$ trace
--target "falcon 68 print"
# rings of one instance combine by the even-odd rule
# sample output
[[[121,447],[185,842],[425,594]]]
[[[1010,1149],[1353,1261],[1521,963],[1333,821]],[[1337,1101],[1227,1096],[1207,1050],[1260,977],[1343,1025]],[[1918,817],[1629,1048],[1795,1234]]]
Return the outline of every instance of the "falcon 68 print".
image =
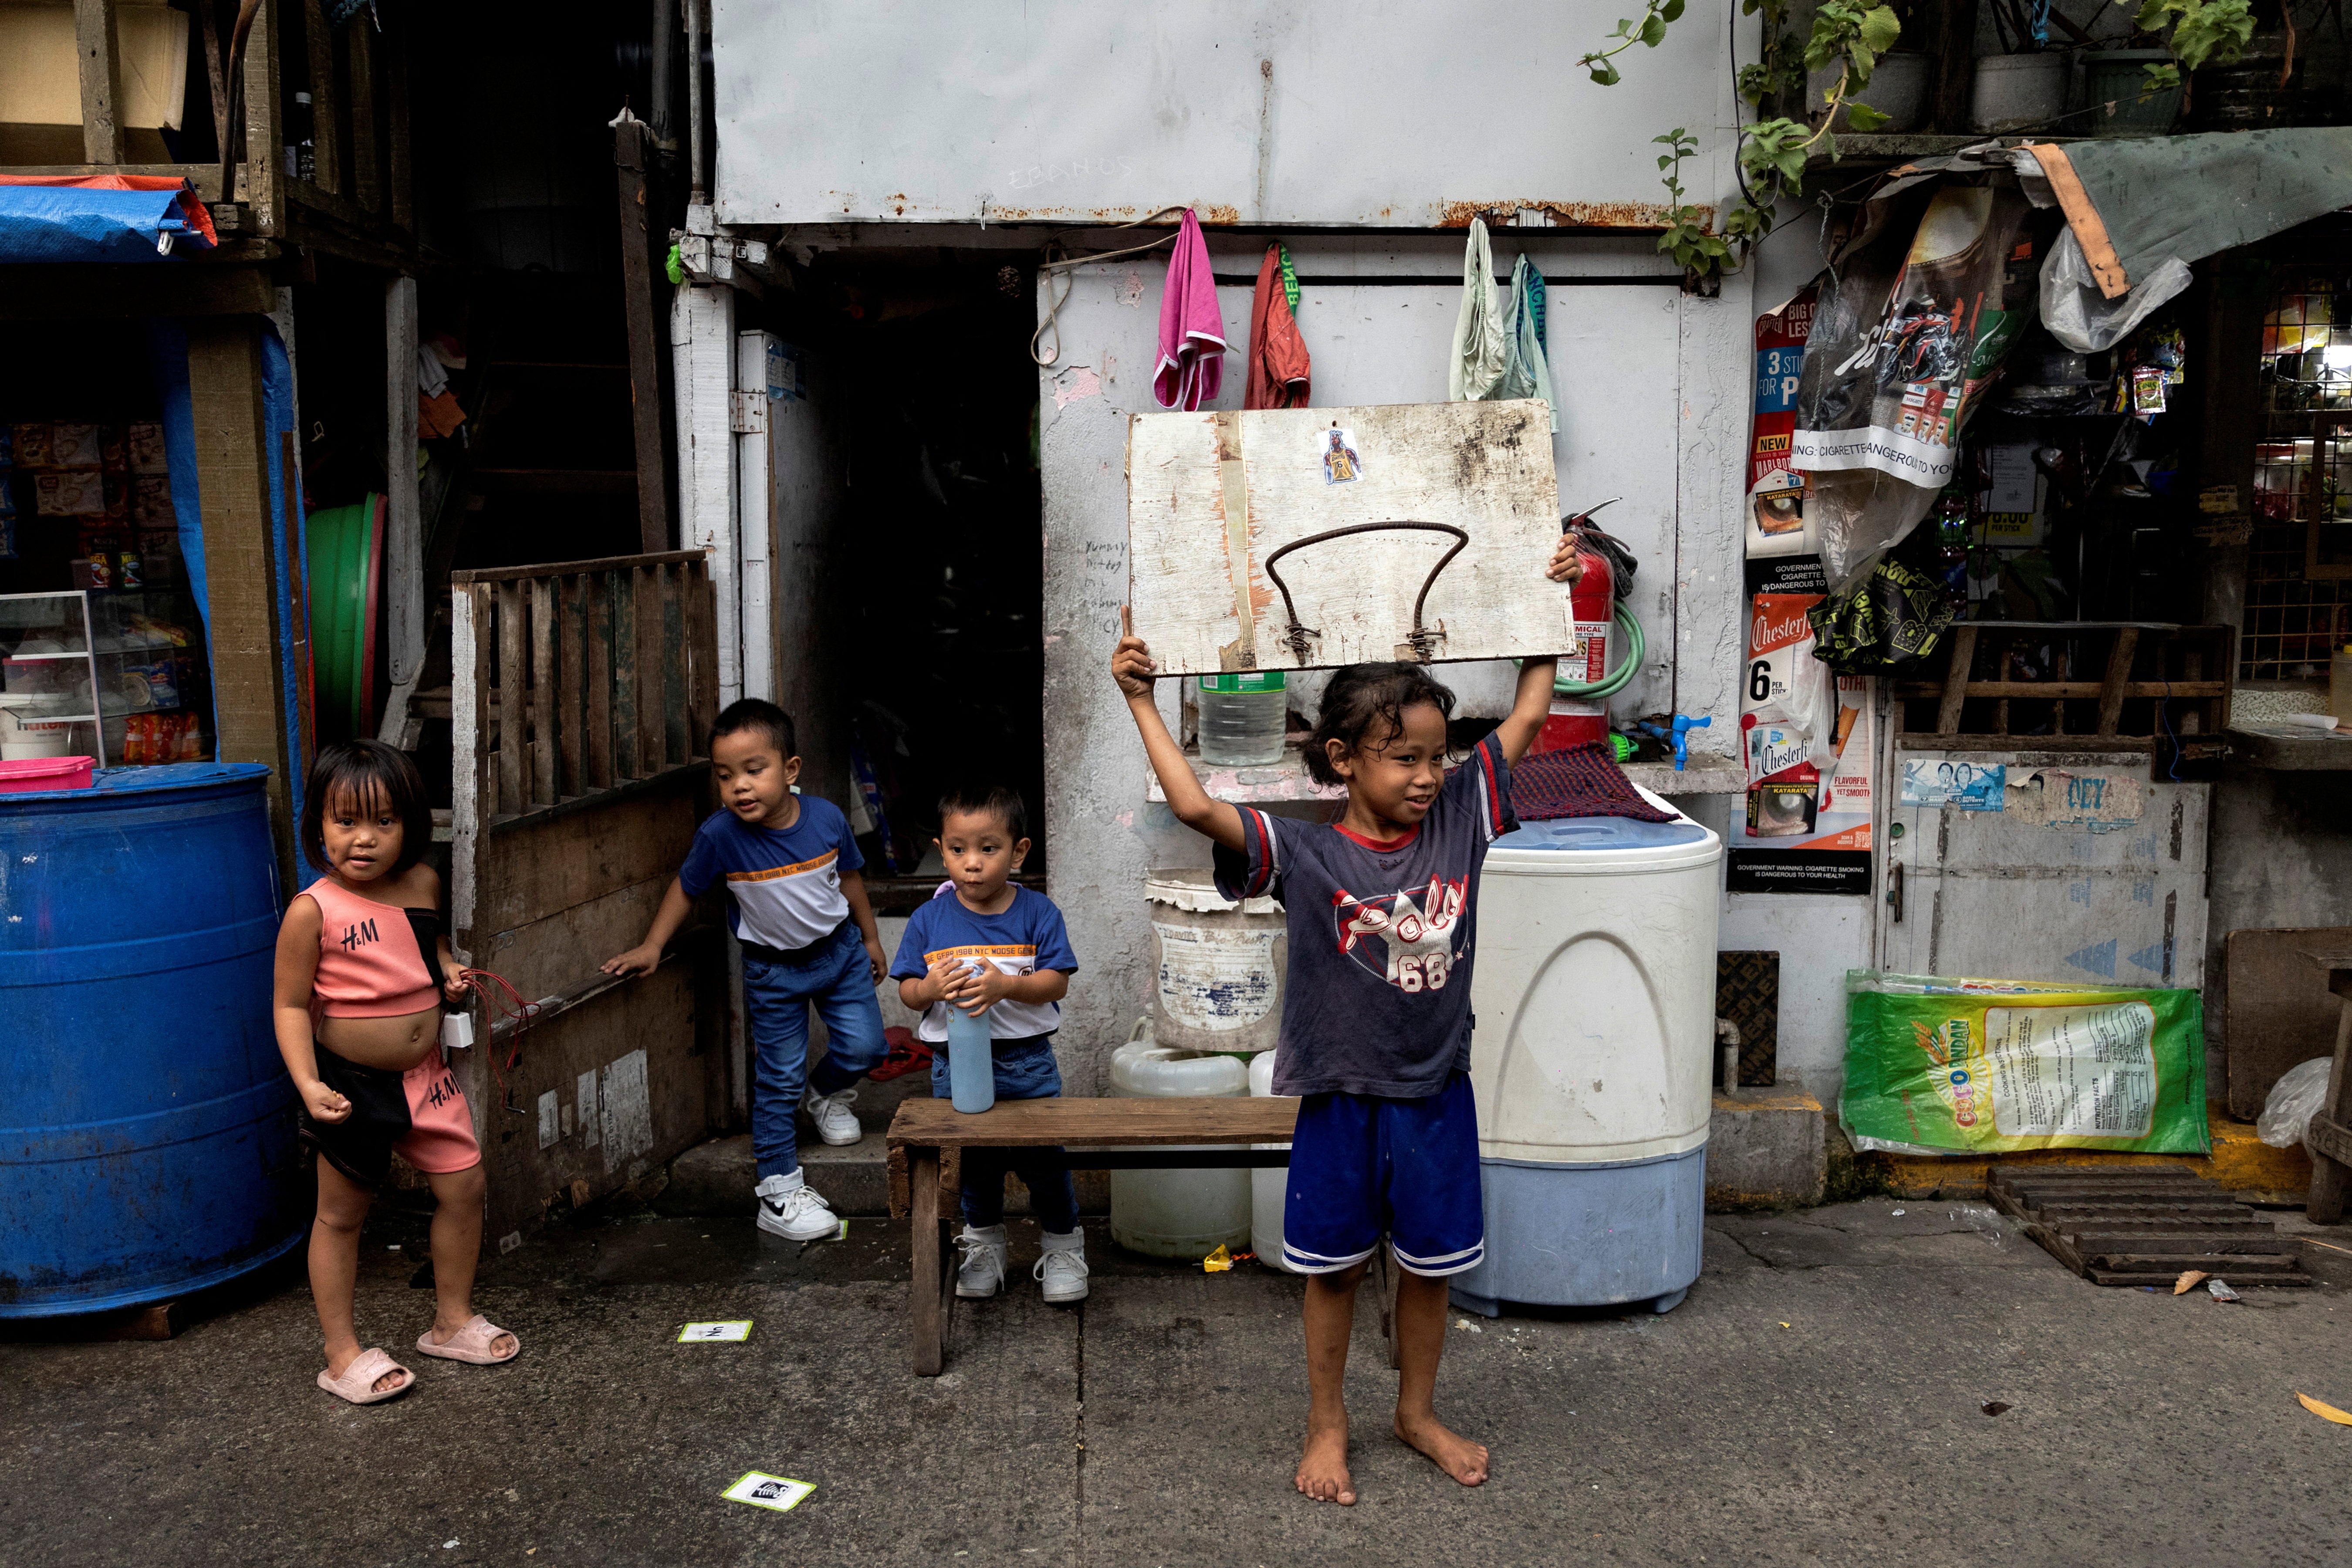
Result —
[[[1468,878],[1433,879],[1426,886],[1360,899],[1339,888],[1332,895],[1339,951],[1405,993],[1442,990],[1466,952],[1454,947],[1468,894]],[[1363,939],[1381,938],[1377,945]]]

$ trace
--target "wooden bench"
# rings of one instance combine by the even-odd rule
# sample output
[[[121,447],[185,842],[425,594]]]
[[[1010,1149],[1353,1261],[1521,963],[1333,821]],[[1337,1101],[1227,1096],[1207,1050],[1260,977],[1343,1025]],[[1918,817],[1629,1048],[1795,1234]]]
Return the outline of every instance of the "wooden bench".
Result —
[[[1288,1150],[1247,1148],[1249,1144],[1290,1142],[1299,1102],[1291,1097],[1178,1099],[1053,1099],[1001,1102],[983,1113],[961,1113],[946,1099],[909,1098],[897,1110],[887,1136],[894,1168],[903,1156],[908,1188],[904,1209],[911,1215],[913,1274],[910,1294],[913,1370],[920,1376],[941,1372],[953,1300],[952,1205],[942,1205],[941,1154],[971,1147],[1066,1146],[1067,1169],[1170,1169],[1287,1167]],[[1170,1149],[1181,1144],[1242,1144],[1241,1148]]]

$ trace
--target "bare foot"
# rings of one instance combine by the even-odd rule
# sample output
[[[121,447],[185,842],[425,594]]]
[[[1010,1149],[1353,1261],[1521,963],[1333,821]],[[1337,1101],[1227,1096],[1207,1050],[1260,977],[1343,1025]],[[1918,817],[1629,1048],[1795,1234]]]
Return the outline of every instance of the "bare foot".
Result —
[[[1310,1425],[1301,1464],[1295,1479],[1296,1489],[1309,1498],[1351,1506],[1357,1501],[1346,1459],[1348,1432],[1344,1421],[1334,1426]]]
[[[327,1368],[330,1378],[339,1380],[363,1352],[355,1343],[351,1350],[340,1355],[329,1352]],[[373,1392],[381,1393],[389,1392],[404,1385],[409,1376],[404,1371],[396,1368],[381,1375],[371,1386]]]
[[[1468,1440],[1451,1431],[1432,1415],[1414,1417],[1398,1412],[1392,1428],[1399,1438],[1427,1456],[1453,1479],[1466,1486],[1478,1486],[1487,1479],[1489,1454],[1487,1447]]]

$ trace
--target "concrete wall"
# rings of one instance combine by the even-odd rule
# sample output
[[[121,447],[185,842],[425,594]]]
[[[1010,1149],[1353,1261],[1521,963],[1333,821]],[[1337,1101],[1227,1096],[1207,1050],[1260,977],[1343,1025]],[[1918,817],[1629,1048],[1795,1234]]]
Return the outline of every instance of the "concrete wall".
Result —
[[[1463,225],[1462,209],[1523,203],[1538,222],[1617,226],[1654,219],[1664,202],[1652,137],[1682,124],[1706,144],[1685,173],[1696,202],[1730,187],[1730,0],[1698,0],[1657,46],[1621,55],[1622,85],[1598,88],[1574,62],[1601,45],[1619,13],[1587,5],[1268,5],[1260,0],[1166,0],[1151,5],[1085,0],[915,0],[882,6],[854,0],[717,0],[713,9],[717,219],[727,224],[1126,221],[1172,203],[1196,205],[1206,221],[1406,229]],[[1738,19],[1739,58],[1755,59],[1759,22]]]
[[[1107,668],[1127,590],[1125,446],[1128,416],[1150,411],[1160,266],[1151,260],[1077,269],[1057,314],[1062,355],[1041,379],[1046,586],[1047,826],[1054,896],[1065,908],[1084,968],[1065,1006],[1062,1061],[1071,1092],[1097,1092],[1107,1050],[1149,1006],[1150,945],[1139,882],[1148,868],[1208,864],[1208,845],[1148,801],[1145,758]],[[1553,283],[1547,325],[1562,427],[1554,443],[1564,507],[1626,496],[1604,519],[1643,560],[1633,601],[1649,637],[1650,658],[1620,708],[1732,715],[1739,631],[1737,502],[1747,417],[1748,294],[1738,279],[1716,300],[1685,298],[1673,284],[1577,284],[1576,279],[1669,274],[1648,240],[1573,239],[1506,229],[1496,236],[1498,272],[1522,245]],[[1428,286],[1303,284],[1299,321],[1315,361],[1313,401],[1318,406],[1444,400],[1448,347],[1460,300],[1461,240],[1442,237],[1388,240],[1299,238],[1291,247],[1302,278],[1427,276]],[[1220,275],[1254,276],[1263,242],[1213,235],[1211,251]],[[1219,289],[1231,342],[1246,342],[1249,288]],[[1237,356],[1215,406],[1239,406]],[[1702,740],[1727,753],[1733,736],[1727,723]]]

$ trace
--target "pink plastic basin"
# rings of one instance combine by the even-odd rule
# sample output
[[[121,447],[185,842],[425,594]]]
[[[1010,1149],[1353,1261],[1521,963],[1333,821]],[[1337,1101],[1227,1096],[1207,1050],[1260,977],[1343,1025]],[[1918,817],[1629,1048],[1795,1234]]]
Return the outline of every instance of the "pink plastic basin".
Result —
[[[93,787],[94,759],[87,756],[58,757],[0,762],[0,794],[87,788]]]

